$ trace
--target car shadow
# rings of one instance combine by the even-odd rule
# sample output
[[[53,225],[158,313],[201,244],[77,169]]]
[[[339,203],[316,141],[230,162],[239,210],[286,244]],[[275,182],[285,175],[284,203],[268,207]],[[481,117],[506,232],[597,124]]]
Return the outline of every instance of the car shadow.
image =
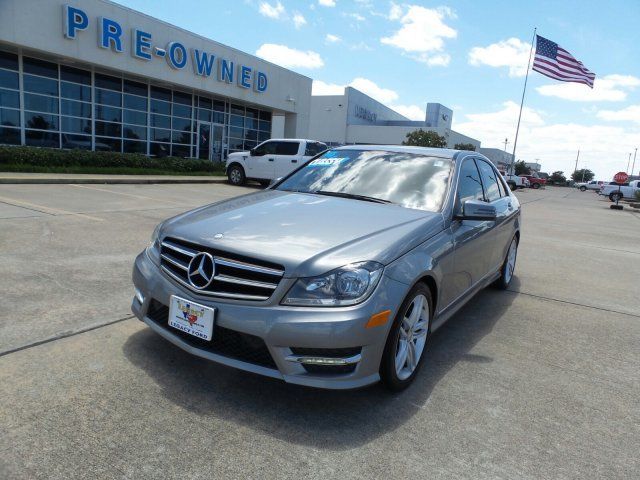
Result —
[[[413,384],[403,392],[392,394],[379,385],[351,391],[336,391],[307,388],[218,365],[185,352],[148,329],[142,330],[131,336],[123,347],[124,354],[132,363],[146,372],[162,389],[162,393],[169,401],[202,417],[223,419],[283,440],[317,448],[339,451],[351,449],[367,443],[385,433],[402,427],[418,410],[432,408],[428,402],[430,395],[441,379],[459,362],[468,362],[489,367],[494,358],[473,353],[474,346],[490,333],[515,298],[515,294],[489,288],[479,293],[431,337],[424,363]]]

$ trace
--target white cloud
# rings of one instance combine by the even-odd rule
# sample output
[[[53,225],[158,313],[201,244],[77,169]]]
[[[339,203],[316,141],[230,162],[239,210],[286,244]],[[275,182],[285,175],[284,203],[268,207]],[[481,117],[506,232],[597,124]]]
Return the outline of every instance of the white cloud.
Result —
[[[402,27],[391,36],[380,38],[383,44],[390,45],[400,49],[407,53],[412,54],[413,58],[432,66],[448,64],[448,55],[442,53],[444,49],[446,39],[456,38],[457,34],[456,30],[445,24],[445,19],[454,17],[454,13],[448,8],[431,9],[411,4],[405,14],[399,17],[400,11],[393,6],[389,14],[401,22]],[[438,58],[429,63],[429,57],[440,55]]]
[[[261,2],[259,6],[259,12],[263,15],[269,18],[275,19],[279,19],[284,16],[285,12],[285,8],[279,0],[273,5],[267,2]]]
[[[337,43],[341,42],[342,38],[338,36],[333,34],[326,34],[325,39],[326,43],[334,44]]]
[[[392,1],[390,8],[389,13],[387,18],[390,20],[398,20],[402,17],[403,13],[403,11],[401,7],[397,4],[393,2]]]
[[[328,83],[318,80],[314,80],[312,84],[312,95],[343,95],[345,86],[344,85],[332,84]]]
[[[567,176],[573,171],[576,152],[580,148],[580,159],[579,168],[589,168],[595,172],[598,179],[609,180],[616,171],[625,169],[628,153],[632,149],[631,140],[640,136],[640,128],[631,126],[588,125],[575,123],[547,123],[547,116],[541,111],[525,106],[520,129],[517,150],[517,157],[526,161],[533,161],[537,158],[542,163],[543,171],[551,172],[557,170],[564,171]],[[477,139],[481,140],[483,147],[503,148],[505,137],[509,139],[508,151],[512,150],[518,114],[519,105],[510,101],[504,103],[498,111],[463,115],[463,121],[454,123],[453,129]]]
[[[629,75],[612,74],[601,77],[596,77],[593,89],[581,84],[564,82],[540,86],[535,89],[542,95],[550,96],[572,101],[594,102],[597,101],[624,101],[627,97],[628,91],[640,85],[640,78]]]
[[[389,103],[398,99],[398,94],[393,90],[379,87],[376,83],[366,78],[358,77],[353,80],[349,85],[359,90],[382,103]]]
[[[371,46],[364,41],[360,41],[360,42],[350,45],[350,49],[355,51],[359,50],[366,51],[371,51],[373,50]]]
[[[475,66],[484,65],[495,67],[508,67],[510,77],[520,77],[526,75],[527,67],[531,44],[524,42],[517,38],[513,37],[484,47],[474,47],[469,51],[468,58],[470,64]]]
[[[607,121],[623,121],[634,122],[640,124],[640,104],[638,105],[631,105],[627,107],[620,110],[602,110],[597,112],[597,117]]]
[[[336,1],[334,0],[318,0],[318,4],[325,7],[335,7],[336,5]]]
[[[362,22],[366,20],[366,19],[363,15],[356,13],[343,13],[342,15],[345,17],[350,18],[358,22]]]
[[[393,105],[393,104],[388,107],[403,115],[411,120],[424,121],[426,116],[426,109],[416,105]]]
[[[286,68],[299,68],[314,69],[324,67],[324,62],[317,52],[309,51],[303,51],[290,48],[284,45],[272,44],[264,44],[256,51],[256,55],[266,60]]]
[[[305,18],[302,14],[296,12],[293,17],[293,21],[296,29],[299,29],[307,23],[307,22]]]
[[[438,54],[436,55],[427,57],[426,60],[427,65],[432,66],[448,66],[451,58],[449,54]]]

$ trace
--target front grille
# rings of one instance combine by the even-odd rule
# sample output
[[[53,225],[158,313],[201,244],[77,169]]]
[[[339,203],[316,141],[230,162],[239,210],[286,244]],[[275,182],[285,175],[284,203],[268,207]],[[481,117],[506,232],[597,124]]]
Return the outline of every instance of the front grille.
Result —
[[[180,240],[172,238],[165,238],[161,244],[161,268],[169,277],[192,290],[201,294],[238,299],[260,301],[268,300],[276,289],[284,273],[284,268],[280,265],[231,254]],[[195,288],[190,282],[188,277],[189,261],[200,252],[208,253],[213,257],[215,268],[213,279],[209,285],[202,289]]]
[[[263,339],[259,337],[225,328],[214,324],[212,340],[208,341],[198,338],[168,326],[169,307],[153,299],[147,312],[147,317],[160,327],[179,337],[188,344],[193,347],[230,358],[273,369],[278,369]]]

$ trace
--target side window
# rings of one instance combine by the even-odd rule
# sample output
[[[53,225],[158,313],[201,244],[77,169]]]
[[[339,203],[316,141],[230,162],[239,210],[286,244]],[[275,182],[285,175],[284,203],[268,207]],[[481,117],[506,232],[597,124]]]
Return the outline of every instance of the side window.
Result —
[[[479,172],[473,159],[468,159],[463,161],[459,176],[457,194],[457,211],[462,213],[462,207],[465,201],[470,200],[484,200],[483,190]]]
[[[308,142],[305,151],[304,156],[314,156],[319,153],[319,144],[314,142]]]
[[[275,154],[280,155],[297,155],[299,148],[299,142],[277,142]]]
[[[255,156],[261,156],[269,154],[275,154],[276,146],[276,142],[272,141],[268,141],[264,143],[255,148],[254,152]]]
[[[487,201],[491,202],[497,200],[501,197],[497,176],[494,169],[486,162],[482,160],[478,160],[477,163],[482,176],[483,183],[485,188],[485,196]]]

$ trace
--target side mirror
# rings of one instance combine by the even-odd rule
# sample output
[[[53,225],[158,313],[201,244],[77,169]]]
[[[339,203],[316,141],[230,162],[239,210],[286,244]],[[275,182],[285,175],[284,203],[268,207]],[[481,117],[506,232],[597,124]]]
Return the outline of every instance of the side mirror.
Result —
[[[463,205],[463,210],[462,214],[458,214],[455,218],[462,220],[491,221],[495,221],[497,217],[497,210],[494,206],[479,200],[466,200]]]
[[[249,152],[250,156],[256,156],[256,152],[255,148],[251,148]]]

